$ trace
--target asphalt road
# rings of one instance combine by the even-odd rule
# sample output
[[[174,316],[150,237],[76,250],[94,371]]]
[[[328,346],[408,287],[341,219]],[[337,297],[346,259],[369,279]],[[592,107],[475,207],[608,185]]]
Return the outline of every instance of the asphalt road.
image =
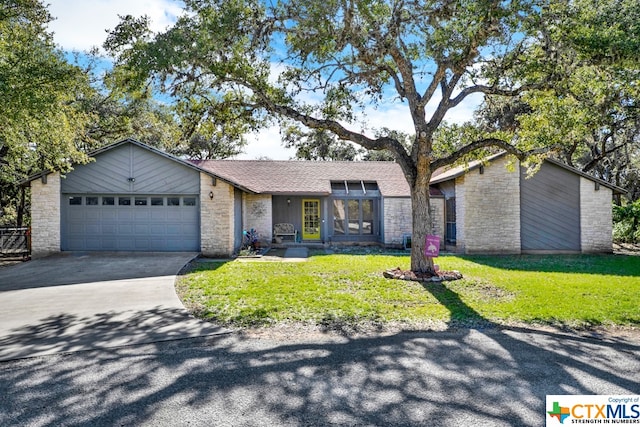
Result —
[[[47,356],[0,363],[0,426],[7,426],[297,426],[354,425],[397,426],[540,426],[545,424],[545,394],[640,394],[640,341],[637,335],[628,338],[607,336],[598,338],[547,331],[489,329],[410,333],[373,337],[349,338],[317,334],[293,340],[235,334]]]

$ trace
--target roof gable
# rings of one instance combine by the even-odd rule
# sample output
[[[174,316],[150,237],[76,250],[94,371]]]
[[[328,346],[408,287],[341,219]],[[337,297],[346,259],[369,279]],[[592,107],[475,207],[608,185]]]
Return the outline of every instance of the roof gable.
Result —
[[[192,162],[181,159],[154,147],[148,145],[131,138],[127,138],[122,140],[99,148],[86,154],[90,157],[95,157],[128,144],[133,145],[172,161],[199,172],[202,172],[215,178],[246,191],[248,190],[233,182],[227,180],[220,176],[216,175],[210,171],[202,169]],[[30,176],[21,182],[20,185],[25,185],[36,179],[40,178],[53,172],[49,170],[41,171]],[[86,164],[85,166],[90,166],[90,164]]]

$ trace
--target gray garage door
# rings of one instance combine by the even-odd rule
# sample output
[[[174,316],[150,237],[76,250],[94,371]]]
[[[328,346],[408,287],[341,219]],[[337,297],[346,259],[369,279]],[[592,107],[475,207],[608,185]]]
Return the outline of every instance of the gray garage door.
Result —
[[[199,214],[198,197],[194,195],[185,196],[123,195],[84,195],[64,194],[62,202],[62,250],[133,251],[199,251]]]

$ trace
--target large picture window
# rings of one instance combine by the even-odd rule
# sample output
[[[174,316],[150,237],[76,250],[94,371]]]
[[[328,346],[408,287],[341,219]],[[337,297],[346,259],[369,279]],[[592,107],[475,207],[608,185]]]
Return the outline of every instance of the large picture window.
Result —
[[[347,235],[374,235],[374,199],[333,199],[333,212],[334,222],[333,220],[334,235],[338,236]]]

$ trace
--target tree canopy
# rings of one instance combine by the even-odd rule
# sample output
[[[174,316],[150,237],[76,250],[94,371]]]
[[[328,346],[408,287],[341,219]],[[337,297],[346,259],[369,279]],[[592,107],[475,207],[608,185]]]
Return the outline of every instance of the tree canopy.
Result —
[[[164,90],[181,99],[190,99],[214,109],[223,108],[231,117],[260,126],[276,120],[321,132],[327,132],[370,150],[388,150],[401,166],[412,192],[414,245],[412,251],[412,270],[432,270],[432,262],[422,255],[424,235],[431,232],[428,187],[432,171],[460,160],[483,148],[496,147],[522,157],[545,148],[503,133],[476,133],[476,138],[439,148],[434,137],[445,120],[447,113],[473,94],[512,96],[546,87],[557,71],[550,61],[544,19],[550,4],[539,0],[434,2],[425,0],[378,0],[282,1],[267,4],[256,0],[186,0],[184,15],[170,28],[158,34],[149,32],[147,18],[124,17],[120,25],[110,33],[105,46],[130,73],[130,85],[139,86],[154,81]],[[413,122],[415,136],[408,148],[391,134],[365,132],[357,123],[360,110],[379,104],[392,98],[407,108],[406,120]]]

